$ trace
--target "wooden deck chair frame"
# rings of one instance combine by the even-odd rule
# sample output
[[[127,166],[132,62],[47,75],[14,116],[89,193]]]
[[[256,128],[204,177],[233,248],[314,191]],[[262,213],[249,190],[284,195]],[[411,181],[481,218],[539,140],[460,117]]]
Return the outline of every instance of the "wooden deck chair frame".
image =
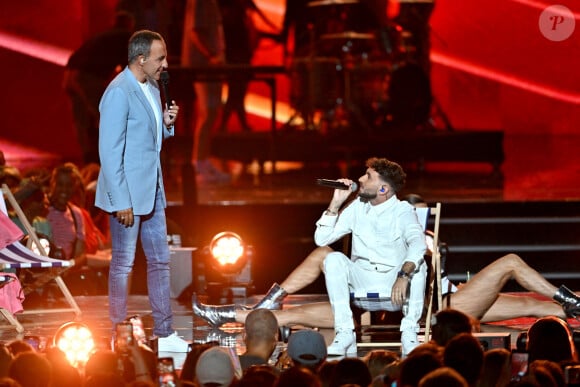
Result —
[[[441,308],[442,304],[441,281],[441,257],[438,245],[439,243],[439,229],[441,213],[441,203],[437,202],[434,207],[416,208],[417,215],[425,232],[428,228],[429,219],[433,216],[433,241],[431,265],[431,273],[427,280],[427,285],[426,296],[428,303],[425,319],[424,342],[429,342],[431,333],[431,321],[434,310],[434,301],[436,297],[438,307]],[[372,342],[362,342],[357,344],[358,347],[384,347],[386,343]],[[437,289],[437,295],[434,294],[435,289]]]
[[[22,223],[30,237],[27,246],[21,246],[19,242],[13,243],[15,251],[24,253],[34,259],[34,262],[24,262],[14,263],[0,262],[0,268],[4,269],[9,268],[18,268],[39,267],[49,269],[56,267],[71,267],[75,264],[74,260],[62,261],[50,258],[43,247],[34,229],[29,222],[9,188],[4,183],[2,186],[2,204],[4,204],[4,198],[6,198]],[[70,308],[44,308],[34,309],[29,311],[25,310],[21,314],[32,314],[53,313],[74,312],[76,319],[79,319],[82,313],[70,291],[58,271],[42,286],[54,280],[64,297]],[[6,309],[0,308],[0,314],[12,325],[16,328],[17,332],[22,333],[24,329],[17,319]],[[33,243],[41,254],[37,254],[30,249]]]

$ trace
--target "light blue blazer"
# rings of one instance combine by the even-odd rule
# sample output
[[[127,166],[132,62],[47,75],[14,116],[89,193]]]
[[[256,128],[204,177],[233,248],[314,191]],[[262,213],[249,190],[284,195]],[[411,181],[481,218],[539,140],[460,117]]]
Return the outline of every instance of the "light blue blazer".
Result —
[[[153,210],[157,188],[162,194],[164,208],[166,204],[161,168],[160,153],[163,140],[173,135],[173,131],[168,130],[163,123],[159,87],[156,81],[151,81],[151,90],[159,108],[159,122],[156,123],[155,114],[137,80],[127,66],[108,86],[100,100],[99,150],[101,166],[97,184],[95,205],[109,213],[125,209],[132,208],[135,215],[147,215]],[[162,128],[159,132],[158,127]]]

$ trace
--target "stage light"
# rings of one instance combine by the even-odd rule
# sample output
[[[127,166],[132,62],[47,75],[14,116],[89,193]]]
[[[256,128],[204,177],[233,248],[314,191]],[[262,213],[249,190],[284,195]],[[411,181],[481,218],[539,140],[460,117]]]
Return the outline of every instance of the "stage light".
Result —
[[[235,298],[243,298],[247,296],[248,289],[253,286],[251,269],[253,252],[253,247],[245,242],[239,234],[231,231],[225,231],[219,233],[214,236],[208,246],[203,249],[205,267],[204,271],[205,273],[206,289],[212,299],[214,297],[216,302],[229,302]]]
[[[212,258],[213,268],[225,274],[236,274],[245,264],[247,260],[244,243],[242,239],[237,233],[226,231],[215,235],[212,240],[209,246],[209,252]]]
[[[91,331],[86,325],[76,322],[69,322],[62,325],[57,331],[54,336],[53,345],[61,350],[65,355],[70,364],[75,367],[84,365],[95,348],[95,342]]]

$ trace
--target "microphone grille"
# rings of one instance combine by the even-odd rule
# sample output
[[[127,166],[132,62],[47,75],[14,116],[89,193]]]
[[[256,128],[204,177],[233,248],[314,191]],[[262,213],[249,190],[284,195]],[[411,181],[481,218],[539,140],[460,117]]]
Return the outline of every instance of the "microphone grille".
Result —
[[[358,190],[358,186],[356,182],[353,182],[350,187],[351,191],[352,192],[356,192]]]
[[[161,82],[166,83],[170,82],[169,81],[169,73],[166,71],[162,71],[160,75],[160,78]]]

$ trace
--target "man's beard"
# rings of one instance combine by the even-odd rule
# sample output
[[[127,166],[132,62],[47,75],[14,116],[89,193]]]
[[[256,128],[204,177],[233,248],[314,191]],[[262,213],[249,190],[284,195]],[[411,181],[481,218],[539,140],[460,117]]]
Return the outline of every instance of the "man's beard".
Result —
[[[377,197],[377,194],[375,193],[368,193],[361,191],[359,191],[358,195],[360,199],[364,202],[367,202]]]

